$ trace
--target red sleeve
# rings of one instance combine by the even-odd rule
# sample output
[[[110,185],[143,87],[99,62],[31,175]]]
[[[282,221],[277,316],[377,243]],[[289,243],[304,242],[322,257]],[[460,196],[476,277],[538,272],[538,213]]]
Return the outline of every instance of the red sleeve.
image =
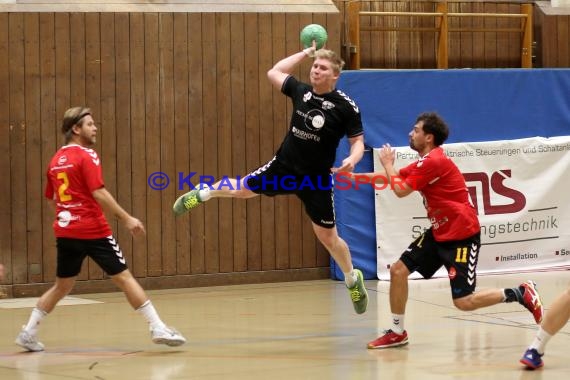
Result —
[[[104,187],[104,181],[103,183],[101,164],[100,160],[97,154],[94,150],[88,149],[83,156],[82,163],[82,171],[83,177],[90,192],[92,192],[101,188]]]
[[[400,175],[404,178],[406,183],[415,190],[420,191],[439,176],[438,164],[429,156],[412,163],[404,168],[400,170]]]
[[[50,179],[49,172],[49,168],[48,170],[48,174],[46,174],[47,181],[44,194],[47,199],[53,200],[54,198],[54,190]]]

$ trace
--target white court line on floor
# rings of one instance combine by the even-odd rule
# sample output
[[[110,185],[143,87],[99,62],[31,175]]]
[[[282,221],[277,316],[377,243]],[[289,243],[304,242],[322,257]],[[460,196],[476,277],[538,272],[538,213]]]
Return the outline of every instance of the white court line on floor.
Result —
[[[34,308],[37,303],[39,297],[31,297],[29,298],[17,298],[0,300],[0,309]],[[63,298],[58,304],[58,306],[67,306],[80,305],[102,303],[101,301],[97,301],[88,299],[73,297],[67,297]]]

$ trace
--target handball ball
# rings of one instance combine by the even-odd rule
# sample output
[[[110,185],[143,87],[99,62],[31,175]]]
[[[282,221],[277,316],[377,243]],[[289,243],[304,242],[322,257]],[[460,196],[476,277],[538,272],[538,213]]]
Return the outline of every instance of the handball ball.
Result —
[[[309,24],[302,29],[300,35],[300,39],[302,44],[304,48],[312,47],[312,41],[315,40],[317,49],[321,49],[325,44],[327,40],[328,35],[326,29],[322,26],[318,24]]]

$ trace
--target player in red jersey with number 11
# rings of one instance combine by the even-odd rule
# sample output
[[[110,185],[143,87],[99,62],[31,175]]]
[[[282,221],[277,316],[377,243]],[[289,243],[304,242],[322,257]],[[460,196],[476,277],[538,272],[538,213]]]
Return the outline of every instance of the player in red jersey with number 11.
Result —
[[[517,287],[501,289],[487,289],[475,292],[476,282],[476,268],[480,245],[480,226],[476,212],[470,200],[465,181],[460,171],[450,158],[446,156],[441,146],[449,134],[449,128],[440,116],[434,113],[424,113],[419,115],[413,128],[409,135],[411,148],[419,153],[419,159],[398,171],[394,167],[395,151],[387,144],[382,147],[379,153],[379,159],[384,168],[385,173],[365,173],[372,181],[375,176],[394,178],[394,184],[390,187],[398,197],[404,197],[418,190],[422,195],[431,227],[409,245],[398,261],[390,266],[390,304],[392,315],[392,327],[376,339],[367,344],[370,349],[397,347],[408,343],[408,336],[404,326],[404,317],[408,294],[408,276],[416,271],[426,278],[431,278],[442,265],[447,269],[450,281],[453,303],[459,310],[470,311],[504,302],[518,301],[532,313],[537,324],[542,321],[543,307],[534,282],[526,281]]]

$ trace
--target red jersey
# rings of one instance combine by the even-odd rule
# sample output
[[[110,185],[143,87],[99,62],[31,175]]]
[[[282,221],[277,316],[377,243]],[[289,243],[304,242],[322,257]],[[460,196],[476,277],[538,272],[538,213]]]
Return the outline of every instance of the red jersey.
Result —
[[[428,217],[432,226],[433,234],[436,241],[450,241],[461,240],[471,236],[480,231],[480,225],[476,211],[470,201],[467,187],[463,176],[453,161],[446,155],[441,147],[437,147],[423,157],[400,170],[400,174],[408,185],[422,194]]]
[[[53,224],[56,237],[84,239],[97,239],[113,235],[111,229],[104,215],[101,207],[92,195],[93,191],[104,187],[100,159],[95,151],[75,144],[64,146],[58,150],[51,160],[47,172],[47,183],[45,193],[46,198],[56,200],[56,219]]]

